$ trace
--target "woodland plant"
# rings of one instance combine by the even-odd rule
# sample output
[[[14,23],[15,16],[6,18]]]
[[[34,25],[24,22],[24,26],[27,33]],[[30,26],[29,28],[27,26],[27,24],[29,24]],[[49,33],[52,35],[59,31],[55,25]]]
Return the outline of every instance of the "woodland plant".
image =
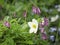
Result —
[[[50,1],[46,0],[0,0],[0,45],[60,45],[59,41],[60,43],[60,5],[59,7],[60,3],[60,0],[51,0],[53,1],[49,0]]]

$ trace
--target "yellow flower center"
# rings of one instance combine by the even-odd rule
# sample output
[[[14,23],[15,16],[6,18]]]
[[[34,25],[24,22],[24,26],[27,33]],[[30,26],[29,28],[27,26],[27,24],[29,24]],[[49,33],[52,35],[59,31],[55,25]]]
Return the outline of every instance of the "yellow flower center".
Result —
[[[31,26],[34,28],[36,28],[36,25],[34,24]]]

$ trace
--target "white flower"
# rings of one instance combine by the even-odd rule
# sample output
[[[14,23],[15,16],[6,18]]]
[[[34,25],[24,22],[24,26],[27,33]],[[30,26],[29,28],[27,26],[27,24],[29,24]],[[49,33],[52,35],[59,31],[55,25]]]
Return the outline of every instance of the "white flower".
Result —
[[[55,22],[59,17],[57,14],[55,17],[51,17],[51,22]]]
[[[60,8],[58,8],[57,11],[60,12]]]
[[[38,24],[37,20],[33,19],[32,18],[32,22],[28,22],[28,24],[30,28],[29,33],[34,33],[32,32],[36,33],[38,29]]]

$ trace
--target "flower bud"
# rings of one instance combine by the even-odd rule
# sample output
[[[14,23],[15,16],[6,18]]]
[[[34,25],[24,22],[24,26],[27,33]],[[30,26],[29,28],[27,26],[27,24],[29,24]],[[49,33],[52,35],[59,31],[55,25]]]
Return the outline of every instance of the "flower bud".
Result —
[[[23,16],[26,17],[27,15],[26,9],[23,13]]]
[[[36,9],[36,14],[40,14],[41,12],[39,8]]]
[[[38,16],[41,12],[39,8],[34,6],[32,7],[32,11],[34,14],[38,14]]]
[[[44,28],[40,28],[40,32],[43,33],[44,33]]]
[[[6,21],[5,23],[4,21],[4,25],[7,27],[10,27],[10,23]]]
[[[47,39],[47,35],[44,33],[42,33],[42,39],[45,40]]]
[[[44,18],[44,25],[47,26],[49,25],[49,21],[48,18]]]

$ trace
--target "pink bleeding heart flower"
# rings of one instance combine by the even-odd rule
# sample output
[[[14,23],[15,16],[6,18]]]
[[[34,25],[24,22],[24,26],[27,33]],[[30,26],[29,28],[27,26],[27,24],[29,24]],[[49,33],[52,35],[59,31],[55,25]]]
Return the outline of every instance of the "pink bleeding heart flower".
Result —
[[[41,21],[40,26],[40,28],[44,27],[44,25]]]
[[[7,21],[5,23],[4,21],[4,25],[7,27],[10,27],[10,23]]]
[[[41,12],[39,8],[34,6],[32,7],[32,11],[34,14],[38,14],[38,16]]]
[[[42,33],[42,39],[45,40],[47,39],[47,35],[44,33]]]
[[[23,16],[26,17],[27,15],[26,9],[23,13]]]
[[[40,14],[41,12],[39,8],[37,6],[36,10],[36,14]]]
[[[34,5],[32,8],[32,12],[36,14],[36,7]]]
[[[39,29],[41,33],[44,33],[44,24],[43,26],[41,22],[39,25]]]
[[[44,28],[40,28],[40,32],[43,33],[44,33]]]
[[[44,18],[44,25],[47,26],[49,25],[49,21],[48,18]]]

